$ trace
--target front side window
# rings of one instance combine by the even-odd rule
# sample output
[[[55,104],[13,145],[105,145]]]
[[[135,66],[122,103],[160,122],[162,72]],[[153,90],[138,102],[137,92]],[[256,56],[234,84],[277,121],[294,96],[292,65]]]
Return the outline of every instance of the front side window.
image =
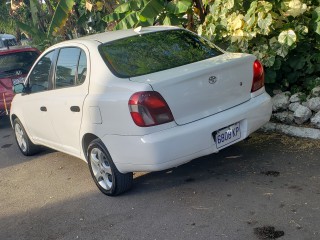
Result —
[[[131,77],[143,75],[168,69],[207,59],[222,54],[214,45],[202,38],[188,31],[182,30],[172,30],[155,32],[138,35],[125,38],[106,43],[99,46],[99,50],[102,57],[105,61],[112,72],[119,77]]]
[[[50,69],[52,64],[54,53],[54,51],[48,53],[40,59],[30,74],[28,85],[30,93],[33,93],[48,90],[49,86],[49,81]]]

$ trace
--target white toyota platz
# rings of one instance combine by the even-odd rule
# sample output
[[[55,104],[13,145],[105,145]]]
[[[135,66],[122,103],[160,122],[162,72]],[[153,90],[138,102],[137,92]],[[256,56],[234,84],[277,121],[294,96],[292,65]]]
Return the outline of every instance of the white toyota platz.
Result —
[[[199,157],[216,152],[244,139],[268,121],[271,115],[271,100],[264,87],[264,73],[262,65],[253,55],[225,52],[206,40],[189,31],[180,28],[160,26],[102,33],[56,44],[43,52],[30,71],[24,83],[15,86],[16,95],[12,103],[11,120],[18,146],[23,154],[28,156],[37,153],[40,144],[74,156],[87,161],[94,181],[100,190],[106,195],[117,195],[129,189],[133,181],[133,171],[158,171],[178,166]]]

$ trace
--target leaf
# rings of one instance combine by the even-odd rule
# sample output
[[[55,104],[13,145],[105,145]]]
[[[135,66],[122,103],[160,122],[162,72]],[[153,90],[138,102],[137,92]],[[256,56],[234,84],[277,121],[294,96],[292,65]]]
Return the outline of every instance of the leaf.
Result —
[[[319,22],[320,20],[320,7],[317,7],[312,13],[312,20],[316,22]]]
[[[312,20],[314,23],[313,22],[313,27],[315,32],[320,35],[320,7],[317,7],[312,13]]]
[[[51,36],[53,33],[59,29],[64,26],[68,18],[69,13],[70,13],[75,3],[75,1],[73,0],[60,0],[56,8],[56,10],[50,24],[48,31],[47,36]]]
[[[77,25],[81,25],[85,23],[87,20],[88,19],[85,13],[83,13],[79,18],[77,21]]]
[[[269,68],[266,68],[265,71],[265,82],[268,83],[274,83],[276,82],[276,78],[277,76],[276,71],[273,70]]]
[[[89,2],[87,0],[85,6],[87,10],[91,12],[92,10],[93,4],[92,4]]]
[[[278,48],[276,52],[277,54],[278,55],[284,58],[288,55],[289,49],[288,45],[284,45],[286,44],[282,45]]]
[[[228,24],[231,31],[235,31],[241,28],[243,24],[242,18],[243,20],[243,15],[239,14],[240,15],[233,14],[233,16],[232,14],[228,20]]]
[[[264,34],[268,34],[270,32],[270,28],[269,27],[271,26],[272,22],[272,17],[270,13],[268,13],[266,18],[260,18],[259,16],[258,21],[258,25],[261,29]],[[257,15],[260,16],[260,13]]]
[[[296,17],[304,13],[307,9],[307,5],[303,3],[302,4],[300,0],[291,0],[288,5],[289,6],[289,10],[286,11],[287,16],[288,15],[292,15],[290,16]]]
[[[273,67],[274,70],[280,70],[282,63],[279,57],[276,57]]]
[[[192,5],[192,0],[181,0],[176,3],[173,2],[169,2],[167,6],[167,10],[171,13],[175,14],[179,14],[187,12],[187,11]]]
[[[114,10],[115,13],[125,13],[131,10],[130,2],[126,2],[120,5],[116,8]]]
[[[154,19],[152,18],[149,18],[145,19],[145,21],[141,21],[136,24],[136,26],[146,27],[148,26],[152,26],[154,23]],[[141,17],[140,15],[139,18]]]
[[[236,41],[240,42],[243,38],[244,36],[244,32],[240,29],[236,30],[232,35],[231,38],[231,42],[236,42]]]
[[[99,11],[103,10],[104,3],[100,1],[99,0],[96,4],[97,10]]]
[[[293,57],[289,59],[288,58],[288,62],[291,68],[293,68],[295,70],[299,70],[303,69],[306,63],[306,59],[302,56],[303,57],[294,56],[296,57]]]
[[[164,8],[164,4],[163,0],[152,0],[148,2],[141,11],[140,15],[141,15],[146,18],[155,18]]]
[[[294,31],[290,29],[291,30],[288,30],[282,31],[278,37],[278,42],[284,45],[291,46],[295,43],[297,39],[296,35]]]
[[[125,13],[112,13],[108,15],[107,15],[102,18],[102,20],[108,23],[108,22],[117,21],[123,18],[124,16],[125,18]]]
[[[243,20],[247,23],[247,27],[250,28],[254,25],[255,21],[256,21],[255,12],[257,6],[257,2],[255,1],[253,1],[250,6],[250,7],[247,12]]]
[[[147,20],[147,18],[143,17],[145,16],[140,15],[139,18],[141,22],[146,22]]]
[[[164,20],[163,21],[163,25],[180,25],[181,23],[181,22],[177,16],[173,14],[167,14]]]
[[[136,25],[139,21],[139,17],[137,12],[134,12],[127,15],[120,21],[118,23],[115,27],[116,30],[125,29],[129,29],[135,27]]]
[[[227,9],[230,9],[234,7],[234,0],[226,0],[224,4]]]
[[[300,72],[291,72],[286,75],[288,76],[286,76],[289,82],[290,83],[294,83],[298,80],[301,75]]]
[[[269,56],[265,58],[263,62],[264,66],[267,67],[272,67],[274,64],[275,60],[275,56]]]
[[[34,26],[30,26],[24,23],[17,21],[17,24],[20,29],[21,30],[28,35],[28,36],[33,38],[34,39],[40,40],[40,41],[45,39],[46,37],[44,33],[35,27]]]
[[[31,0],[30,3],[30,10],[32,18],[33,23],[35,26],[38,25],[39,21],[38,15],[39,3],[37,0]]]
[[[259,1],[258,7],[257,11],[260,12],[268,13],[268,12],[272,10],[272,3],[264,1]]]

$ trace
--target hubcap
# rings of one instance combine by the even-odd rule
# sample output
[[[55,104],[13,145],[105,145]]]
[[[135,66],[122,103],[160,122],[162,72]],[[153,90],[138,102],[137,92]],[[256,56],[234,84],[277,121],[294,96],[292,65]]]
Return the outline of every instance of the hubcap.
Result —
[[[23,152],[26,152],[27,148],[26,139],[25,140],[25,135],[19,123],[16,123],[15,126],[15,133],[18,144],[20,148]]]
[[[93,148],[91,151],[90,156],[90,160],[93,173],[94,176],[98,183],[102,188],[106,190],[110,190],[112,187],[113,182],[112,181],[112,172],[109,161],[108,160],[105,154],[98,148]]]

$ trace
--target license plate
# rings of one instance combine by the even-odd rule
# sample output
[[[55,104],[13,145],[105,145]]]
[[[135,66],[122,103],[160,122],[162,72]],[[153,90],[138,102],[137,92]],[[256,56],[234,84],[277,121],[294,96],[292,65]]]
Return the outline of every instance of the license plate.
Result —
[[[239,122],[232,125],[217,131],[214,135],[213,134],[217,149],[229,144],[241,138],[240,124]]]

